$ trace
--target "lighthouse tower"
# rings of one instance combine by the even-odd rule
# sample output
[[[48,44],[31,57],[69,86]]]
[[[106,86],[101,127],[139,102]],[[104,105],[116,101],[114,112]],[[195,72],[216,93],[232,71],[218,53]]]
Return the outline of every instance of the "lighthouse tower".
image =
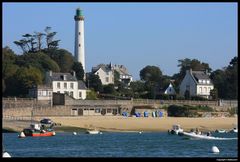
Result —
[[[84,17],[82,13],[82,10],[79,8],[77,8],[76,11],[76,15],[74,16],[75,24],[75,59],[76,61],[81,63],[83,67],[84,72],[85,74],[85,56],[84,39]]]

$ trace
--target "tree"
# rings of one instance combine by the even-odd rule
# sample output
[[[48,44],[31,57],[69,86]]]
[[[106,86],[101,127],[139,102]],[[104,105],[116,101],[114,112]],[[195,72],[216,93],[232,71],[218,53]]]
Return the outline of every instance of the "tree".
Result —
[[[59,49],[55,50],[52,50],[48,52],[48,54],[50,57],[51,58],[59,65],[61,73],[62,72],[70,72],[72,69],[74,61],[74,59],[71,53],[68,51],[64,49]]]
[[[158,68],[160,67],[152,66],[147,66],[143,68],[140,72],[140,79],[145,81],[146,82],[158,82],[162,75],[162,73],[160,69]]]
[[[2,49],[2,78],[5,79],[11,76],[16,72],[17,66],[15,63],[17,55],[16,57],[15,53],[7,46]]]
[[[44,31],[46,32],[46,42],[47,48],[48,50],[52,48],[57,49],[58,48],[58,44],[60,40],[53,40],[54,36],[58,33],[56,32],[51,32],[51,27],[49,27],[47,26]]]
[[[86,99],[89,100],[96,100],[97,98],[97,94],[92,88],[89,92],[88,90],[87,93]]]
[[[23,67],[35,67],[39,69],[42,73],[46,73],[44,72],[47,71],[51,70],[55,72],[59,72],[60,70],[60,69],[57,63],[49,57],[49,56],[42,52],[38,52],[36,53],[29,53],[22,55],[18,56],[17,61],[16,59],[16,64]]]
[[[225,98],[225,93],[227,90],[225,85],[226,83],[226,79],[225,72],[222,70],[218,69],[214,71],[213,71],[210,76],[211,79],[214,85],[214,88],[217,89],[219,99],[220,98]]]
[[[226,80],[227,84],[225,85],[227,90],[226,95],[227,98],[232,99],[237,99],[238,97],[238,57],[234,57],[230,62],[227,68],[226,69],[225,74],[226,76]]]
[[[114,84],[117,85],[120,81],[119,82],[120,77],[120,73],[118,71],[114,70]]]
[[[234,57],[230,62],[228,66],[220,70],[220,69],[215,70],[210,76],[211,80],[212,79],[214,86],[218,91],[217,90],[219,99],[220,98],[227,99],[237,99],[238,97],[238,57]]]
[[[114,84],[107,84],[109,85],[104,85],[103,88],[103,93],[110,94],[115,94],[116,92],[114,86]]]
[[[32,85],[37,85],[42,84],[43,77],[40,70],[34,67],[27,68],[23,67],[19,69],[18,70],[16,74],[16,78],[15,78],[18,84],[18,87],[21,93],[25,95],[28,94],[28,90],[34,86]]]
[[[218,90],[215,88],[210,91],[210,96],[211,96],[213,100],[217,100],[218,98]]]
[[[44,35],[45,37],[45,34],[41,32],[33,32],[35,33],[34,37],[37,41],[37,50],[40,51],[43,49],[42,46],[42,40]]]
[[[2,92],[3,94],[6,88],[4,79],[2,79]]]
[[[87,76],[87,79],[89,87],[87,88],[92,88],[97,92],[102,92],[103,88],[102,83],[98,75],[90,74]]]
[[[76,76],[78,80],[83,80],[84,76],[84,71],[81,63],[77,62],[74,62],[72,67],[72,71],[73,69],[76,73]]]

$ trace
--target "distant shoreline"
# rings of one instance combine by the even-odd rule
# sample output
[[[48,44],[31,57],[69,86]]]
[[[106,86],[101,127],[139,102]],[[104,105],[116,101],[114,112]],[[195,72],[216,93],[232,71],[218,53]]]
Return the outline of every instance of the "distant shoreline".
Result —
[[[97,129],[101,131],[116,132],[136,132],[140,131],[151,132],[166,132],[171,129],[173,124],[180,124],[182,128],[186,131],[188,131],[193,128],[198,128],[203,131],[214,131],[217,129],[224,129],[229,130],[233,128],[237,123],[238,117],[229,117],[221,118],[223,117],[213,118],[196,118],[174,117],[168,117],[156,118],[148,117],[150,118],[139,117],[141,118],[134,117],[112,116],[82,116],[80,117],[50,117],[53,121],[57,123],[61,123],[61,125],[54,128],[55,132],[84,132],[88,129],[93,129],[93,128]],[[14,132],[21,132],[24,128],[29,127],[31,121],[17,121],[7,120],[3,119],[2,129],[3,131]],[[39,117],[34,119],[39,121],[43,117]]]

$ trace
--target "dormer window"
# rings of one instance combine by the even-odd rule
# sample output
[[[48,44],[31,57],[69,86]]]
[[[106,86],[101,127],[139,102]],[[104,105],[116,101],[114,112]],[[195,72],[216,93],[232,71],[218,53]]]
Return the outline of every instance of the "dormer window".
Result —
[[[207,80],[207,84],[210,84],[210,82],[211,81]]]
[[[61,75],[61,79],[64,80],[68,80],[66,78],[68,77],[65,75]]]
[[[199,83],[202,83],[202,81],[203,80],[199,79]]]

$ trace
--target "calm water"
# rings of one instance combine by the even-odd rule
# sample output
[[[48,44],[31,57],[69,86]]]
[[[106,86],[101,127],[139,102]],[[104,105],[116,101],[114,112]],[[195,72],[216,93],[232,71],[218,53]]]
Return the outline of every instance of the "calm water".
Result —
[[[56,136],[50,137],[27,137],[21,139],[17,138],[18,133],[3,133],[3,139],[4,147],[12,157],[227,157],[234,158],[238,157],[238,146],[237,144],[238,140],[226,140],[220,141],[216,140],[195,140],[185,139],[182,137],[161,132],[156,133],[141,133],[143,134],[135,133],[117,133],[103,132],[103,134],[93,135],[81,133],[75,136],[70,133],[57,133]],[[213,134],[214,136],[225,137],[236,137],[237,134],[226,133],[228,134]],[[220,153],[216,154],[211,153],[211,147],[215,145],[220,149]]]

